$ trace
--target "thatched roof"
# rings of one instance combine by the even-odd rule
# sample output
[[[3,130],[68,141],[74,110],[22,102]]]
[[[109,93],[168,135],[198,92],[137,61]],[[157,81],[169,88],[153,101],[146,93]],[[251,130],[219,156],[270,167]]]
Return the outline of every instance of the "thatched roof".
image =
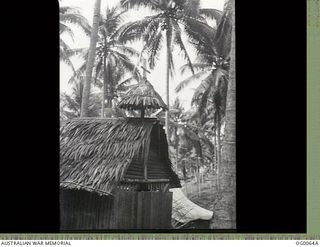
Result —
[[[135,155],[137,155],[140,149],[146,142],[157,120],[155,119],[126,119],[123,118],[119,119],[78,119],[67,121],[60,129],[60,186],[70,189],[84,189],[88,191],[94,191],[100,194],[106,195],[111,194],[114,189],[123,178],[127,169]],[[180,187],[180,183],[176,174],[172,171],[170,160],[164,162],[170,169],[170,187]]]
[[[148,80],[144,78],[142,81],[132,87],[126,94],[119,103],[118,106],[123,109],[131,110],[152,109],[162,109],[167,110],[168,108],[164,102],[161,97],[155,90],[152,85]]]

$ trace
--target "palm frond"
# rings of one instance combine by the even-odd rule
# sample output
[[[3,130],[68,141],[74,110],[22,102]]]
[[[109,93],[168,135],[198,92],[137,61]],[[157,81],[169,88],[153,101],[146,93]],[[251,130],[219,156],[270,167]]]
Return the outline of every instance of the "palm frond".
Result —
[[[164,5],[163,4],[167,1],[155,0],[121,0],[120,3],[123,8],[127,10],[141,7],[145,7],[150,9],[153,10],[162,10],[164,9]]]
[[[205,63],[192,63],[192,67],[196,70],[200,70],[204,71],[205,70],[210,70],[211,68],[211,64]],[[184,64],[184,65],[180,67],[180,71],[182,75],[183,74],[188,70],[190,69],[190,68],[189,64]]]
[[[161,32],[161,26],[163,19],[160,15],[156,15],[158,16],[153,16],[155,17],[151,19],[143,34],[143,40],[146,44],[147,47],[149,43],[153,41],[151,40]]]
[[[146,48],[149,55],[148,58],[149,66],[152,70],[155,67],[156,61],[159,57],[160,51],[162,49],[163,35],[160,31],[156,36],[151,39],[149,44],[146,45]]]
[[[114,44],[113,47],[122,52],[131,56],[136,56],[136,57],[140,55],[140,53],[138,51],[131,47],[120,44]]]
[[[207,90],[203,92],[201,96],[200,100],[198,104],[198,109],[197,109],[200,114],[200,120],[201,118],[202,113],[204,113],[207,105],[209,93],[211,92],[211,90]]]
[[[134,81],[136,81],[135,77],[131,76],[133,77],[130,77],[124,80],[117,85],[116,90],[116,91],[125,92],[132,88],[135,85],[127,85],[130,83]]]
[[[210,87],[214,87],[215,86],[213,82],[212,74],[210,73],[205,79],[201,81],[200,85],[196,88],[191,101],[191,105],[198,105],[202,95],[207,91],[209,92],[210,91]]]
[[[59,25],[59,33],[60,35],[64,33],[67,33],[74,43],[74,34],[71,28],[64,24],[60,22]]]
[[[182,4],[184,15],[189,16],[195,17],[198,16],[199,12],[200,5],[200,1],[198,0],[188,0],[184,1],[181,2],[183,2],[183,6]],[[177,1],[180,2],[182,1]]]
[[[100,30],[100,32],[104,35],[110,36],[114,36],[119,26],[123,21],[123,15],[126,11],[127,10],[122,10],[120,11],[119,7],[114,7],[110,8],[107,8],[106,11],[105,19],[101,21]],[[112,37],[112,39],[114,38],[116,37]]]
[[[218,55],[226,59],[228,58],[231,48],[231,39],[232,23],[231,16],[229,11],[225,11],[218,25],[216,34],[214,40],[215,45],[218,52]]]
[[[68,84],[72,84],[77,83],[83,79],[86,71],[86,64],[85,62],[76,70],[75,71],[68,81]]]
[[[215,9],[201,8],[203,9],[199,9],[199,14],[204,16],[208,18],[215,19],[217,24],[218,23],[219,23],[223,14],[223,12],[219,10]]]
[[[202,77],[208,74],[210,72],[208,71],[201,71],[197,73],[180,82],[176,87],[175,90],[176,92],[180,92],[183,88],[190,84],[191,82],[195,80],[199,80]]]
[[[119,61],[124,68],[128,71],[134,71],[135,65],[126,55],[114,50],[112,50],[111,57],[116,60]]]
[[[145,31],[150,24],[155,19],[159,17],[157,16],[148,16],[144,18],[144,19],[132,22],[129,22],[123,25],[117,30],[116,35],[118,38],[119,42],[124,43],[133,41],[137,40],[141,38],[145,32]]]
[[[60,44],[59,55],[60,61],[65,62],[63,63],[67,64],[74,72],[75,70],[74,66],[70,59],[71,55],[70,54],[72,50],[61,38],[60,40]]]
[[[193,67],[191,60],[184,44],[181,37],[181,29],[179,25],[176,21],[172,21],[172,22],[174,29],[174,38],[173,42],[180,47],[180,51],[183,53],[184,57],[184,58],[187,62],[187,64],[189,67],[193,75],[195,73]]]
[[[60,14],[59,16],[60,22],[64,23],[68,23],[76,25],[80,27],[85,33],[85,34],[89,36],[91,33],[91,27],[89,24],[87,19],[79,13],[80,12],[76,10],[72,10],[69,6],[69,9],[66,11],[62,13],[61,12],[61,6],[60,9]]]
[[[193,20],[187,20],[189,19],[185,20],[185,30],[190,42],[194,44],[198,55],[201,54],[207,54],[216,55],[217,53],[215,50],[214,43],[214,39],[216,31],[216,30],[209,26],[208,24],[201,22]]]

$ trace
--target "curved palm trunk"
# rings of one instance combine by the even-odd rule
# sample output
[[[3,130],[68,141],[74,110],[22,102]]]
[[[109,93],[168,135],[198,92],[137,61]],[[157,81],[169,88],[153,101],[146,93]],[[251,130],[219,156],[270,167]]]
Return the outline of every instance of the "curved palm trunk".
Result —
[[[87,64],[86,69],[86,74],[84,87],[82,100],[81,109],[81,117],[88,117],[88,111],[89,101],[91,82],[92,72],[94,64],[94,60],[95,56],[96,46],[98,35],[98,29],[100,17],[100,12],[101,0],[96,0],[94,8],[93,23],[92,31],[91,35],[89,51]]]
[[[236,133],[235,129],[236,125],[236,111],[235,113],[236,106],[235,63],[235,25],[234,0],[232,0],[232,17],[233,23],[232,32],[231,55],[231,63],[229,75],[229,81],[227,95],[226,120],[225,127],[225,136],[223,144],[220,177],[220,200],[216,203],[215,211],[219,211],[219,215],[216,215],[213,221],[213,228],[228,229],[236,229]]]

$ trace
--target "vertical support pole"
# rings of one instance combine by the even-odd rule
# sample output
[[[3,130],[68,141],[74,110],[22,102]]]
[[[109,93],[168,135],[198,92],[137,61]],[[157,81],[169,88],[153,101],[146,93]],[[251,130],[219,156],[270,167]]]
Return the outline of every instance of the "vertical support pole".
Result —
[[[147,64],[146,66],[146,60],[147,59],[143,58],[143,69],[144,67],[143,72],[143,78],[146,79],[147,79],[146,72],[147,66],[146,68]]]
[[[144,146],[143,155],[143,159],[144,175],[144,179],[146,180],[148,179],[147,172],[147,165],[149,154],[150,140],[150,136],[149,136],[146,141]]]
[[[160,131],[161,125],[160,127],[160,122],[158,122],[158,154],[160,157],[161,153],[161,142],[160,135]]]
[[[200,170],[199,157],[196,158],[197,162],[197,182],[198,192],[198,196],[199,198],[201,193],[200,184]]]

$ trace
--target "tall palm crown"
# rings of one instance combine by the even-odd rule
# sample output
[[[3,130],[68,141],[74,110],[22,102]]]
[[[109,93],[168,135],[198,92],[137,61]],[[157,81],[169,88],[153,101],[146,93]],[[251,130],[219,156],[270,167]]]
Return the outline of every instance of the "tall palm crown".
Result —
[[[201,24],[201,28],[192,28],[188,29],[188,34],[192,43],[194,43],[197,48],[197,58],[193,66],[198,72],[179,83],[179,84],[176,88],[176,92],[181,91],[186,86],[192,82],[197,82],[200,78],[204,77],[196,89],[191,103],[198,106],[198,112],[204,113],[201,117],[208,117],[208,112],[213,112],[212,117],[215,123],[220,122],[225,112],[226,96],[228,81],[228,77],[231,42],[231,30],[232,26],[228,4],[226,3],[224,12],[216,11],[217,28],[212,27],[204,23]],[[182,67],[180,72],[184,73],[189,67],[188,63]]]
[[[166,80],[167,96],[166,103],[169,108],[169,75],[173,76],[174,67],[172,51],[173,45],[178,46],[192,72],[194,72],[190,58],[185,45],[182,39],[182,24],[186,29],[191,25],[197,26],[200,23],[205,23],[205,19],[201,15],[201,14],[212,17],[217,14],[215,12],[207,9],[201,10],[199,0],[154,0],[150,1],[142,0],[121,0],[121,5],[126,9],[143,7],[148,8],[155,13],[154,15],[145,17],[144,19],[126,24],[122,28],[122,35],[120,35],[120,39],[124,41],[130,41],[141,38],[144,44],[144,49],[142,50],[148,52],[148,59],[149,67],[153,70],[163,44],[165,41],[167,53],[167,61]],[[169,116],[167,112],[166,119],[166,128],[167,136],[169,136]]]
[[[116,89],[117,89],[121,79],[125,76],[126,72],[134,73],[134,77],[137,77],[139,72],[135,69],[135,65],[129,57],[134,57],[139,55],[136,50],[120,42],[118,38],[118,32],[123,19],[122,17],[125,11],[120,11],[120,9],[116,7],[113,8],[107,8],[105,17],[101,21],[99,28],[99,37],[97,47],[97,55],[96,53],[97,64],[95,68],[95,77],[102,77],[105,87],[105,91],[109,107],[111,107],[111,101],[117,96],[115,93]]]
[[[208,163],[213,162],[214,152],[214,146],[210,140],[212,137],[212,131],[208,130],[204,127],[199,129],[192,119],[189,119],[177,97],[170,111],[170,144],[174,149],[176,153],[175,157],[179,156],[180,153],[184,153],[184,155],[190,158],[190,154],[189,156],[186,152],[190,152],[193,148],[197,157],[201,158],[201,161],[208,161]],[[179,165],[183,162],[179,159],[178,161]],[[203,166],[205,164],[201,162]]]
[[[172,53],[172,44],[177,45],[180,49],[192,70],[191,61],[181,36],[182,29],[179,23],[183,24],[187,21],[192,21],[190,16],[188,20],[186,7],[188,6],[186,0],[181,1],[175,0],[156,0],[152,1],[136,0],[122,0],[121,5],[126,9],[138,7],[143,7],[148,8],[154,12],[154,15],[145,17],[144,19],[125,24],[122,28],[122,35],[119,37],[124,41],[130,41],[140,39],[144,42],[144,49],[148,54],[148,60],[149,66],[152,70],[154,68],[164,41],[169,49],[168,55],[170,64],[169,68],[171,76],[174,68]]]
[[[93,81],[95,85],[101,88],[105,86],[104,92],[109,106],[111,106],[113,101],[118,95],[116,94],[117,90],[124,90],[128,88],[124,87],[129,80],[121,81],[127,74],[135,71],[135,77],[138,77],[139,71],[135,70],[135,65],[131,58],[139,55],[136,50],[120,42],[118,38],[118,31],[123,20],[122,17],[125,11],[120,11],[120,8],[113,7],[115,8],[107,8],[105,16],[101,18],[99,25],[98,38],[94,68],[94,77]],[[86,62],[88,55],[88,48],[78,49],[73,51],[82,57],[84,61],[69,80],[69,83],[82,83],[86,69]]]
[[[70,25],[71,24],[75,25],[79,27],[83,30],[86,35],[90,35],[91,29],[90,25],[88,23],[87,19],[80,14],[79,10],[71,7],[64,6],[60,6],[59,9],[59,18],[60,22],[59,23],[60,45],[60,60],[64,62],[68,65],[74,70],[73,64],[71,63],[70,56],[74,55],[74,51],[69,46],[62,38],[62,34],[67,34],[72,40],[74,37],[74,33]]]

